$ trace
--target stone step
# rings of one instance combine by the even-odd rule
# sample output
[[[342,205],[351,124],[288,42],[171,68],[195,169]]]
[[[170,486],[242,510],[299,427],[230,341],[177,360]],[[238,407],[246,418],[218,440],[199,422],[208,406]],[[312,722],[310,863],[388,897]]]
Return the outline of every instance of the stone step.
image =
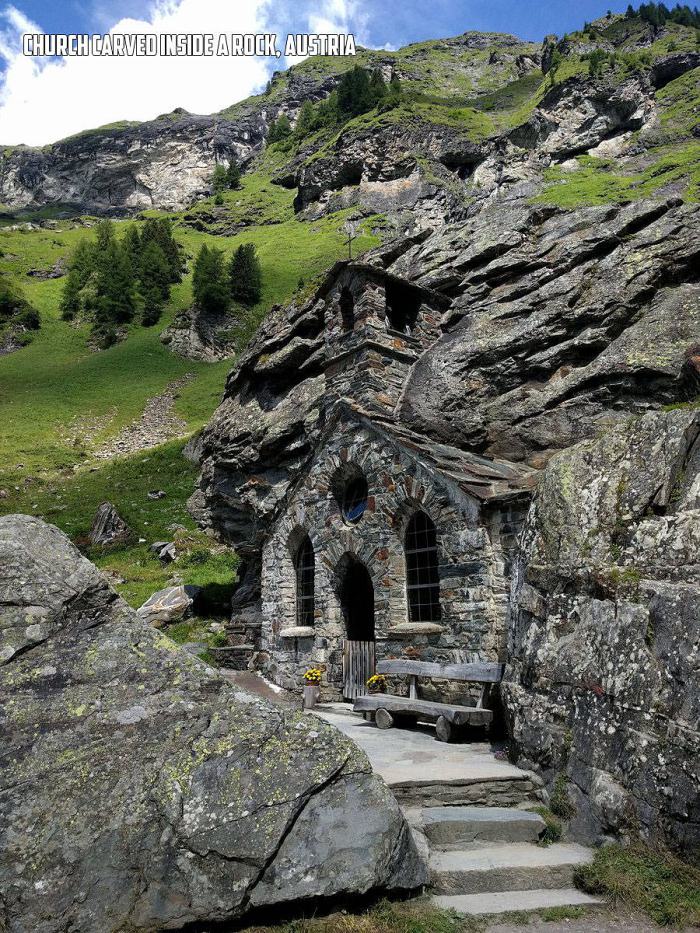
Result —
[[[515,891],[539,889],[568,888],[572,886],[574,870],[579,866],[592,860],[592,850],[579,845],[568,843],[559,843],[546,847],[523,843],[485,845],[478,848],[432,852],[430,859],[431,885],[438,894],[473,894],[486,892]]]
[[[524,842],[537,842],[547,825],[539,814],[529,811],[499,807],[473,807],[455,806],[453,807],[434,807],[424,808],[421,813],[422,829],[433,847],[445,849],[459,847],[466,848],[469,844],[487,841]]]
[[[387,780],[389,786],[402,807],[414,807],[433,808],[463,806],[474,806],[516,808],[541,803],[541,788],[532,775],[523,771],[519,776],[488,776],[483,779],[475,778],[463,780],[429,781],[404,780],[400,781]]]
[[[454,911],[458,914],[469,915],[499,914],[515,911],[532,911],[555,907],[578,906],[595,906],[603,903],[602,899],[595,898],[574,888],[565,888],[561,889],[541,889],[518,891],[506,891],[461,895],[435,895],[432,901],[441,909]]]

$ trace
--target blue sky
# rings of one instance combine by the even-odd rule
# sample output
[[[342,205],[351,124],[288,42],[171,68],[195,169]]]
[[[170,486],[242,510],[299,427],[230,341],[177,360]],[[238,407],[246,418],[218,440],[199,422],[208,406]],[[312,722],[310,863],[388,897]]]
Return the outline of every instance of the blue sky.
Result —
[[[524,0],[405,0],[397,3],[384,0],[369,0],[360,5],[367,19],[368,40],[374,46],[381,47],[387,43],[397,46],[424,39],[453,35],[472,29],[512,33],[531,40],[540,40],[549,32],[560,34],[579,28],[585,21],[604,15],[607,10],[624,11],[628,3],[613,3],[608,0],[595,0],[535,2]],[[20,0],[12,4],[46,32],[101,32],[123,17],[142,17],[153,4],[144,0],[116,0],[112,3],[89,0]],[[306,9],[314,4],[300,2],[276,2],[272,1],[271,6],[280,18],[303,30]]]
[[[61,33],[151,32],[166,33],[224,33],[275,32],[282,37],[289,32],[353,32],[358,43],[377,48],[397,48],[411,42],[460,34],[468,30],[508,32],[539,42],[547,32],[561,35],[605,14],[608,8],[621,12],[628,3],[599,0],[532,2],[525,0],[425,0],[244,0],[0,0],[0,145],[24,143],[40,146],[84,129],[120,120],[147,120],[180,106],[194,113],[213,113],[262,89],[272,71],[291,63],[283,60],[232,58],[167,59],[105,58],[32,59],[21,55],[21,36],[28,32]]]

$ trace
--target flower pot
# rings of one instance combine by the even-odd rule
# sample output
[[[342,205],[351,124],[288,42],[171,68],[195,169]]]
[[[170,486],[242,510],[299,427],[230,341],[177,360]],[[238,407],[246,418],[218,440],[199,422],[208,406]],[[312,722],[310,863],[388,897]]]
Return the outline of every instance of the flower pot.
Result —
[[[316,685],[304,685],[303,702],[303,709],[308,710],[313,709],[317,703],[320,695],[320,688]]]

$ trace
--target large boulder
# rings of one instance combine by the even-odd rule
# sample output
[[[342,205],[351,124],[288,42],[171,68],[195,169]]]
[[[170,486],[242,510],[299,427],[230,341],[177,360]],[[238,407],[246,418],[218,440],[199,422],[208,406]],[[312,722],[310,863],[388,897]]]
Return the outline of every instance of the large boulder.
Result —
[[[688,850],[700,846],[700,672],[700,409],[653,413],[629,421],[600,439],[584,442],[553,459],[545,473],[529,515],[515,575],[508,664],[502,691],[519,764],[540,770],[558,799],[574,807],[573,831],[592,840],[637,832]]]
[[[329,897],[387,888],[412,888],[425,882],[425,871],[395,800],[357,748],[333,728],[314,717],[284,710],[241,692],[138,618],[61,532],[35,518],[17,515],[0,518],[0,839],[0,929],[12,932],[159,930],[229,920],[249,909],[293,900]]]

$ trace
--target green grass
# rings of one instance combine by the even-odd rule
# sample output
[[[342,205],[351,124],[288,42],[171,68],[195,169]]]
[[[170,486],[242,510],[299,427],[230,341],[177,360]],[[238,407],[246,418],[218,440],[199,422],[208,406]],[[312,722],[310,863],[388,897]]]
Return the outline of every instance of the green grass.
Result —
[[[689,865],[668,852],[645,847],[641,843],[629,848],[613,845],[597,849],[593,862],[580,868],[577,873],[577,883],[590,893],[601,894],[631,909],[644,912],[659,924],[682,927],[695,927],[700,925],[700,868]]]
[[[270,926],[256,925],[245,928],[245,933],[479,933],[487,926],[482,920],[466,917],[459,917],[454,913],[437,909],[425,898],[400,903],[383,901],[362,912],[336,912],[324,917],[303,918]]]
[[[79,472],[36,479],[18,490],[10,489],[10,498],[1,502],[3,512],[20,512],[37,515],[57,526],[75,541],[84,543],[97,508],[103,501],[111,501],[134,533],[135,543],[113,550],[87,549],[88,556],[102,568],[112,571],[126,581],[116,587],[133,606],[141,605],[152,592],[165,586],[173,572],[148,553],[148,545],[158,540],[173,540],[172,524],[180,524],[192,530],[194,525],[184,506],[196,480],[196,468],[182,457],[183,441],[170,443],[141,454],[102,463],[95,469],[84,468]],[[147,492],[154,489],[166,491],[166,499],[149,500]],[[185,581],[195,583],[195,572],[201,577],[202,568],[198,567]]]
[[[42,317],[42,327],[29,346],[0,360],[0,485],[13,486],[35,471],[58,471],[82,462],[87,452],[77,436],[81,425],[88,425],[95,444],[102,443],[140,415],[147,399],[163,391],[170,382],[190,372],[196,376],[182,391],[175,410],[192,431],[204,425],[219,400],[231,361],[211,365],[183,359],[171,353],[158,339],[162,329],[178,311],[191,305],[191,275],[173,289],[172,300],[160,325],[154,328],[132,327],[127,340],[104,351],[94,352],[88,346],[88,328],[75,327],[59,319],[58,304],[63,284],[61,278],[40,282],[25,277],[30,268],[48,268],[60,257],[68,257],[80,237],[92,233],[76,227],[56,231],[0,232],[0,267],[16,280]],[[236,237],[217,237],[178,225],[175,235],[192,257],[204,241],[231,253],[240,241],[255,243],[263,266],[264,279],[262,300],[239,325],[242,340],[247,339],[273,304],[289,301],[302,276],[305,280],[321,272],[344,254],[342,225],[350,212],[344,211],[310,224],[291,218],[272,226],[252,226]],[[363,224],[363,231],[354,244],[357,254],[380,241],[369,220]]]
[[[619,169],[619,162],[587,156],[577,157],[578,169],[567,171],[557,166],[545,171],[545,181],[549,183],[543,192],[533,199],[533,203],[546,203],[568,208],[614,203],[624,203],[652,196],[673,185],[685,200],[695,202],[700,198],[700,142],[688,142],[674,146],[660,147],[654,151],[655,161],[641,171],[625,173]]]

